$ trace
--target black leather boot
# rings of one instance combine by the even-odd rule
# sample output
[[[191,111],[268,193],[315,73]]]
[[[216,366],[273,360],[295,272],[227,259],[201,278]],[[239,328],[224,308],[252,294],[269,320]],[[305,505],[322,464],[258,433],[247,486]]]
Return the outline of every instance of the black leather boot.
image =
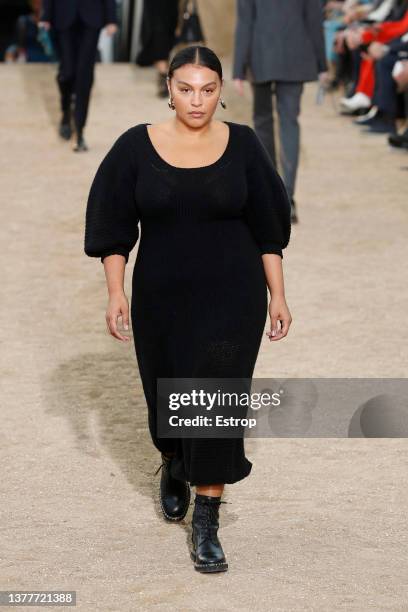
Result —
[[[159,496],[160,504],[163,514],[168,521],[181,521],[187,513],[189,507],[191,494],[189,483],[182,480],[173,478],[170,472],[172,457],[168,457],[161,452],[162,462],[155,474],[162,468],[160,487],[160,491]]]
[[[220,542],[217,535],[217,531],[219,526],[219,505],[227,502],[221,501],[221,497],[215,497],[198,494],[196,494],[192,522],[192,543],[193,549],[190,554],[196,570],[204,573],[225,571],[229,568]]]

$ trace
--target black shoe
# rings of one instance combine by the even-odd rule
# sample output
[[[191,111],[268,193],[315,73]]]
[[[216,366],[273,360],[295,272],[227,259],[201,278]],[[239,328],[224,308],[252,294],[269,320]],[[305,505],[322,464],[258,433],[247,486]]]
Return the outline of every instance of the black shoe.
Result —
[[[221,501],[221,497],[215,497],[198,494],[196,494],[192,522],[192,550],[190,553],[191,558],[194,562],[194,568],[198,571],[206,573],[225,571],[229,568],[220,542],[217,535],[217,531],[219,526],[219,505],[227,502]]]
[[[395,133],[395,121],[387,117],[383,116],[378,117],[378,115],[373,118],[373,120],[367,125],[367,129],[364,129],[365,133],[388,134]]]
[[[75,152],[88,151],[88,147],[86,143],[82,134],[80,135],[78,135],[76,144],[73,149]]]
[[[298,218],[296,210],[296,204],[293,198],[291,198],[291,223],[298,223]]]
[[[189,507],[191,494],[189,483],[183,480],[173,478],[170,472],[172,457],[168,457],[161,452],[162,462],[155,474],[162,468],[159,496],[161,509],[165,518],[170,521],[181,521],[187,513]]]
[[[69,118],[67,117],[63,117],[60,123],[59,128],[59,134],[63,139],[68,140],[70,139],[72,134],[72,130]]]
[[[394,134],[390,134],[388,138],[388,141],[391,146],[398,148],[403,148],[408,149],[408,130],[407,130],[401,134],[396,133]]]

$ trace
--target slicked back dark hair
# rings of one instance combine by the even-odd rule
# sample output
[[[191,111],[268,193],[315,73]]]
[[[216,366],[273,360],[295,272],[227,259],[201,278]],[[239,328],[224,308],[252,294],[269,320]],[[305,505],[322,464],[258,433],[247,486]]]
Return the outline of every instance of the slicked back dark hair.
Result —
[[[193,64],[207,67],[216,72],[219,76],[221,81],[222,81],[223,76],[221,63],[217,55],[208,47],[200,45],[190,45],[192,46],[184,47],[175,54],[170,63],[167,76],[171,78],[175,70],[187,64]]]

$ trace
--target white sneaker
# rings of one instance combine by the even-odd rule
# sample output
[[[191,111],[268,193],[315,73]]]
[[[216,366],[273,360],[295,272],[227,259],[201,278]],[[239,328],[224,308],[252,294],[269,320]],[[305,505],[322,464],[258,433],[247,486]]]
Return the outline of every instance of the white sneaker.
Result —
[[[356,118],[354,121],[355,124],[364,124],[369,120],[370,120],[376,116],[378,112],[378,107],[376,106],[372,106],[370,110],[365,114],[361,116]]]
[[[341,98],[340,103],[343,108],[350,111],[355,111],[360,109],[369,108],[371,105],[371,98],[361,92],[355,94],[350,98]]]

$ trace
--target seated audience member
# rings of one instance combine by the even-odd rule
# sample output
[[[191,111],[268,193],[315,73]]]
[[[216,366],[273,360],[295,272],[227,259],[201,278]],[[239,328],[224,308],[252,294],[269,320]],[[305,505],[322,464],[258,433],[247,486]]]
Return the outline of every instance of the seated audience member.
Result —
[[[396,81],[393,75],[396,64],[408,57],[408,34],[402,37],[391,41],[387,45],[377,42],[371,43],[368,49],[368,53],[376,62],[375,70],[376,74],[375,80],[376,84],[373,100],[373,106],[367,114],[357,119],[355,123],[361,126],[367,127],[370,131],[377,133],[394,133],[396,130],[396,119],[405,116],[405,108],[401,112],[399,108],[402,100],[400,92],[401,84]]]
[[[41,8],[41,0],[30,0],[31,13],[19,16],[16,23],[16,42],[8,47],[5,52],[4,60],[8,63],[13,62],[50,62],[55,61],[53,42],[50,34],[40,30],[37,25],[39,20]]]
[[[407,123],[408,117],[408,59],[403,58],[396,63],[393,70],[393,77],[396,81],[398,90],[403,97],[404,107],[404,116]],[[395,147],[408,149],[408,124],[406,123],[406,129],[401,134],[395,133],[388,136],[388,141],[391,146]]]
[[[360,27],[356,29],[347,31],[346,36],[347,47],[353,50],[358,50],[360,57],[359,75],[354,95],[348,98],[346,97],[341,99],[341,104],[344,112],[352,114],[363,111],[367,111],[371,108],[375,85],[375,59],[364,50],[370,43],[375,42],[386,44],[408,32],[408,0],[404,0],[404,12],[402,18],[397,21],[388,21],[368,27]]]
[[[393,19],[397,17],[394,13],[399,0],[376,0],[372,2],[342,2],[344,16],[339,18],[339,10],[330,9],[330,3],[328,3],[329,10],[325,13],[329,18],[325,23],[327,54],[328,58],[335,70],[335,77],[332,82],[331,89],[338,87],[340,83],[344,84],[348,97],[354,94],[359,71],[360,59],[359,52],[348,49],[345,39],[346,25],[355,25],[357,21],[372,22],[381,22],[388,18]]]

